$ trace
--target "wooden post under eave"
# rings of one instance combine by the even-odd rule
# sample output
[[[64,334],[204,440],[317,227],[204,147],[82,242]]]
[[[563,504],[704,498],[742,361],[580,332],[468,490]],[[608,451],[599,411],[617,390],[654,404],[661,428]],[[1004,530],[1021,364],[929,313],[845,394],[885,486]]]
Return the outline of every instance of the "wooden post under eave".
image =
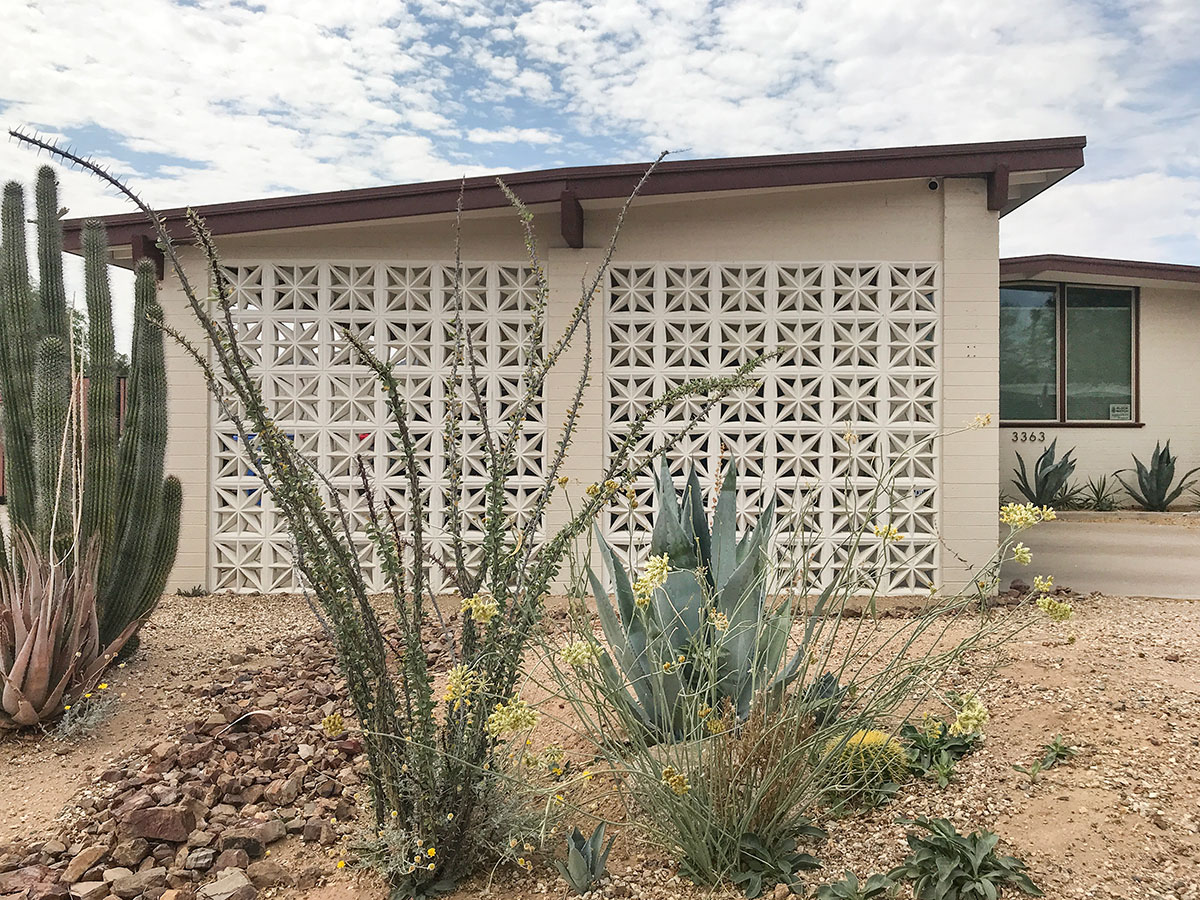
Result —
[[[584,218],[582,206],[573,191],[565,188],[560,195],[560,227],[562,236],[568,247],[580,250],[584,245]]]

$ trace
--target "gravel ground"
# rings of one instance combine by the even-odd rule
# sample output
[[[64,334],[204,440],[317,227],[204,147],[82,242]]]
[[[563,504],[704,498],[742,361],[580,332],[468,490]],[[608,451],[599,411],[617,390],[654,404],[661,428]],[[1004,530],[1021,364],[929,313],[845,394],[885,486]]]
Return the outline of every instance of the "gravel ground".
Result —
[[[959,763],[957,780],[943,792],[930,782],[910,782],[893,804],[826,823],[832,839],[814,852],[826,863],[821,876],[836,879],[845,867],[864,875],[892,867],[905,856],[904,829],[895,819],[922,814],[952,818],[960,831],[989,826],[1001,835],[1001,849],[1024,858],[1048,897],[1189,900],[1200,898],[1200,784],[1195,770],[1200,758],[1200,603],[1100,597],[1075,600],[1076,618],[1063,627],[1041,622],[1008,647],[998,672],[981,695],[992,712],[983,747]],[[144,652],[111,680],[122,699],[116,715],[79,743],[25,739],[0,743],[0,841],[53,836],[59,811],[119,757],[163,738],[183,719],[203,713],[203,687],[232,673],[249,646],[269,649],[280,638],[312,630],[312,615],[299,597],[168,597],[144,634]],[[609,869],[616,875],[599,896],[659,898],[733,896],[688,885],[660,850],[634,839],[634,829],[622,829]],[[520,898],[568,895],[548,862],[529,876],[502,870],[461,888],[455,900],[484,895]],[[279,896],[309,900],[383,897],[382,886],[372,877],[345,869],[331,872],[325,885],[314,890],[285,892]],[[1043,773],[1035,784],[1010,767],[1039,757],[1041,747],[1059,733],[1083,750],[1073,761]],[[328,865],[328,852],[311,850]]]

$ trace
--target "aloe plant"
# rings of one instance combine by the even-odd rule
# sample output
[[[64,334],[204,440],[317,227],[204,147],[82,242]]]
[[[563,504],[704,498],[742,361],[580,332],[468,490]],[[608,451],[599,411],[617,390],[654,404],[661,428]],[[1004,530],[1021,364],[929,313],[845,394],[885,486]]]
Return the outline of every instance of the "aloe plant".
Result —
[[[556,860],[554,864],[564,879],[577,894],[582,895],[590,891],[605,873],[607,859],[615,839],[614,834],[604,846],[605,825],[602,821],[596,827],[589,838],[585,839],[578,826],[574,827],[567,840],[567,858],[566,863]]]
[[[110,645],[101,644],[97,612],[98,543],[93,540],[80,561],[70,566],[56,560],[26,532],[18,529],[11,534],[13,565],[0,571],[0,732],[34,725],[56,717],[75,696],[90,688],[140,622],[131,623]]]
[[[1114,474],[1132,498],[1147,511],[1165,511],[1187,489],[1195,482],[1188,480],[1200,467],[1194,468],[1183,474],[1173,489],[1177,457],[1171,456],[1169,439],[1164,446],[1157,443],[1148,467],[1134,455],[1137,479],[1136,489],[1121,477],[1122,473],[1134,470],[1121,470]]]
[[[589,568],[588,574],[610,651],[602,653],[599,664],[607,697],[624,706],[655,740],[676,741],[702,736],[703,718],[729,704],[740,720],[747,717],[755,692],[782,688],[796,676],[802,660],[800,651],[781,669],[793,618],[790,598],[772,610],[766,604],[767,548],[774,521],[774,502],[770,502],[754,526],[736,538],[736,471],[729,466],[709,527],[698,477],[693,466],[680,501],[664,458],[655,482],[658,507],[648,553],[660,564],[665,557],[670,570],[650,594],[642,592],[599,532],[596,539],[615,591],[615,609],[597,574]],[[828,591],[818,601],[815,616],[828,598]]]
[[[1056,439],[1039,456],[1034,468],[1031,482],[1024,460],[1018,452],[1017,457],[1018,468],[1013,470],[1015,477],[1014,482],[1017,488],[1027,501],[1039,506],[1053,506],[1067,487],[1068,480],[1075,470],[1076,462],[1071,456],[1075,448],[1066,452],[1061,459],[1056,459]]]

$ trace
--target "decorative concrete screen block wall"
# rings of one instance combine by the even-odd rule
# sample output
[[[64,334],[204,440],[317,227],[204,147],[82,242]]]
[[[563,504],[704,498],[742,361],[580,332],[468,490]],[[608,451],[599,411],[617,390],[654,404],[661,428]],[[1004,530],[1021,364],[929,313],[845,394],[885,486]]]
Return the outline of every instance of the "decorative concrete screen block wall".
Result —
[[[243,341],[262,373],[265,399],[276,411],[277,419],[329,479],[331,488],[348,513],[354,531],[366,547],[366,506],[356,459],[360,455],[377,500],[406,512],[408,488],[383,399],[371,374],[342,335],[348,328],[384,359],[396,363],[422,462],[422,483],[431,487],[427,501],[435,549],[443,551],[448,479],[442,439],[454,353],[451,295],[454,269],[449,264],[307,262],[300,264],[238,263],[229,268]],[[210,583],[215,590],[270,591],[296,589],[287,529],[260,483],[227,414],[213,406]],[[463,270],[464,310],[486,388],[487,415],[492,423],[507,422],[507,412],[524,391],[521,375],[530,341],[527,325],[534,286],[529,268],[519,265],[466,265]],[[544,412],[539,405],[523,424],[517,473],[505,485],[518,509],[541,481],[546,451]],[[466,494],[461,506],[474,516],[482,515],[485,473],[482,430],[467,423],[463,431],[469,450],[462,479]],[[374,554],[364,549],[364,572],[375,588],[383,588]]]
[[[891,593],[920,592],[937,582],[939,559],[939,450],[932,439],[940,426],[940,347],[941,289],[938,265],[930,263],[644,264],[618,266],[610,272],[605,315],[604,399],[606,453],[619,446],[636,416],[666,390],[702,374],[726,372],[762,353],[779,350],[779,357],[763,367],[760,391],[724,401],[684,439],[676,439],[693,412],[691,405],[657,417],[642,440],[641,449],[664,448],[678,477],[693,459],[710,487],[723,456],[739,463],[743,527],[774,495],[785,525],[803,508],[809,515],[803,538],[815,580],[824,566],[845,566],[847,539],[866,524],[868,532],[853,563],[882,578],[882,589]],[[638,557],[654,516],[650,474],[639,480],[636,509],[623,503],[608,514],[605,524],[610,539]],[[885,547],[870,532],[870,523],[895,525],[908,539]],[[895,479],[871,516],[869,506],[879,478],[890,470]]]

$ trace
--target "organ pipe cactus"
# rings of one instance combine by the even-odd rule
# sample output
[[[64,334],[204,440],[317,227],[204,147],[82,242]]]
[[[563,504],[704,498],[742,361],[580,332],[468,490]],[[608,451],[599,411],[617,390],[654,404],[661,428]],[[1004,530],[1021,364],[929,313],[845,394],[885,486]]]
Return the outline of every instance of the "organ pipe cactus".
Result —
[[[181,502],[179,479],[163,476],[166,435],[165,362],[154,266],[146,260],[136,266],[133,339],[124,432],[118,437],[117,387],[107,243],[102,224],[90,220],[82,234],[88,316],[86,401],[73,353],[62,265],[62,233],[56,174],[49,166],[39,169],[36,188],[38,283],[35,291],[26,258],[25,199],[19,182],[6,184],[0,216],[0,374],[11,554],[0,539],[0,576],[10,597],[0,635],[6,697],[11,693],[20,652],[32,659],[58,655],[70,644],[79,653],[94,652],[102,662],[132,637],[160,598],[175,555]],[[94,674],[86,663],[44,663],[66,680],[58,697]],[[54,574],[41,600],[11,599],[36,587],[31,567]],[[53,622],[89,635],[93,617],[95,634],[77,645],[54,636]],[[36,607],[47,626],[25,633],[19,623]],[[54,712],[30,699],[21,708],[22,720],[31,709]],[[6,700],[0,715],[23,725]],[[78,595],[93,592],[91,606]],[[44,639],[54,643],[50,651],[39,646]]]
[[[802,661],[800,650],[781,668],[793,619],[791,599],[769,609],[766,602],[767,549],[773,526],[774,502],[769,503],[756,524],[738,540],[736,532],[736,471],[730,465],[717,501],[710,529],[696,471],[690,471],[681,502],[678,497],[665,459],[655,482],[658,507],[649,550],[651,577],[633,580],[603,537],[597,534],[601,555],[610,574],[616,599],[615,609],[595,571],[588,572],[609,650],[599,658],[607,695],[626,707],[654,740],[677,741],[704,735],[704,718],[718,715],[726,703],[743,720],[757,691],[781,689],[796,676]]]

